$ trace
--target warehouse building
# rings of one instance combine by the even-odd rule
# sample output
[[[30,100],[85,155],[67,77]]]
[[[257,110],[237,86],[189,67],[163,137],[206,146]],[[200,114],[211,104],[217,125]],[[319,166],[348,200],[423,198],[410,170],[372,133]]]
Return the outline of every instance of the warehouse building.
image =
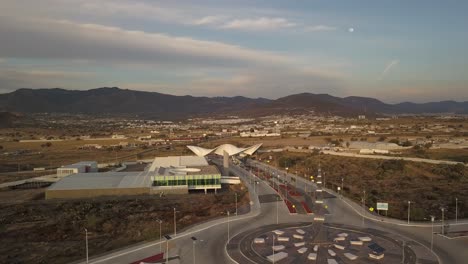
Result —
[[[81,162],[76,163],[69,165],[63,166],[59,168],[57,168],[57,177],[64,177],[72,174],[81,173],[90,173],[97,172],[98,170],[98,166],[96,161],[83,161]]]
[[[49,187],[45,192],[46,199],[62,198],[60,199],[73,198],[86,198],[104,196],[137,195],[164,194],[176,193],[179,194],[189,193],[189,191],[201,190],[205,192],[212,191],[216,191],[221,188],[221,174],[216,166],[210,165],[204,157],[192,156],[176,156],[172,157],[157,157],[153,160],[152,164],[142,171],[134,172],[105,172],[101,173],[84,171],[74,171]],[[70,167],[67,169],[82,169]]]
[[[106,172],[102,173],[78,173],[67,176],[52,185],[45,191],[45,199],[62,198],[86,198],[102,196],[136,195],[150,194],[150,190],[151,180],[147,172]]]

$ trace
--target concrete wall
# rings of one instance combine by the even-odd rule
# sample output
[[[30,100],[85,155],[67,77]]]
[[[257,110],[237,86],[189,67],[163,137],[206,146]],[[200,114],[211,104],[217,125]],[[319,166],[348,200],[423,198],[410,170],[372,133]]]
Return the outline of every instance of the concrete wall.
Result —
[[[83,198],[87,198],[103,196],[112,196],[135,195],[139,195],[150,194],[150,188],[125,188],[103,189],[90,189],[68,190],[46,190],[45,195],[45,199],[64,199]]]
[[[152,187],[151,190],[151,194],[162,194],[160,193],[169,194],[188,194],[188,186],[186,185],[182,185],[184,186],[160,186]]]

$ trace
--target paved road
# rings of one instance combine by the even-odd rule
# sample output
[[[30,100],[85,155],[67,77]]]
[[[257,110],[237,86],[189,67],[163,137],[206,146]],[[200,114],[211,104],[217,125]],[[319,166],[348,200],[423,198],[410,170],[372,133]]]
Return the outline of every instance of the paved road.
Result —
[[[359,205],[348,199],[340,199],[338,195],[331,190],[325,189],[328,193],[334,196],[324,199],[331,214],[326,217],[326,222],[330,223],[351,225],[358,226],[363,226],[400,234],[418,242],[430,249],[431,237],[431,223],[410,223],[408,226],[407,222],[373,215]],[[448,239],[438,235],[434,235],[434,250],[440,258],[439,261],[444,264],[461,263],[467,263],[468,257],[468,238],[452,239]],[[445,221],[450,223],[452,229],[456,228],[466,230],[468,230],[468,220],[463,220],[456,223],[453,221]],[[272,169],[284,176],[291,177],[296,177],[294,174],[286,174],[286,172],[277,170],[273,167],[263,163],[253,162],[262,167]],[[305,185],[309,185],[309,189],[315,185],[301,177],[297,177],[298,186],[302,189]],[[440,223],[436,223],[434,231],[436,232],[440,231]]]
[[[202,263],[206,264],[215,263],[234,263],[227,254],[225,248],[228,236],[228,231],[227,217],[211,221],[191,228],[179,234],[169,243],[173,245],[170,251],[170,257],[179,256],[179,258],[170,261],[170,263],[193,263],[193,243],[191,237],[194,236],[198,239],[195,245],[195,257],[196,263]],[[237,175],[241,176],[249,189],[251,196],[251,200],[255,203],[251,206],[251,210],[247,215],[231,216],[229,224],[230,230],[230,238],[246,230],[259,227],[270,224],[276,224],[277,215],[279,223],[286,223],[291,221],[291,217],[287,208],[282,201],[277,202],[259,203],[258,196],[265,195],[276,195],[276,192],[264,182],[257,178],[255,179],[260,183],[255,185],[249,185],[250,177],[248,172],[238,167],[232,166],[231,170]],[[90,259],[90,263],[129,263],[159,253],[159,244],[166,245],[165,241],[156,241],[121,250],[99,257]],[[299,215],[294,218],[295,221],[306,221],[311,222],[313,218],[309,215]]]
[[[169,263],[194,263],[192,235],[198,239],[195,245],[195,263],[236,263],[227,255],[226,244],[228,240],[228,224],[227,217],[215,220],[195,226],[177,235],[170,243],[170,257],[176,257]],[[436,260],[427,248],[430,244],[431,234],[430,226],[426,225],[418,226],[406,226],[401,223],[376,219],[363,213],[364,219],[359,213],[359,206],[350,201],[336,197],[330,190],[328,194],[324,200],[330,212],[325,219],[327,223],[336,224],[343,224],[360,227],[363,223],[366,228],[371,228],[393,233],[397,233],[407,237],[401,240],[416,240],[416,243],[408,243],[421,259]],[[304,222],[313,222],[313,215],[297,215],[291,216],[287,208],[283,202],[268,202],[260,204],[258,196],[275,195],[275,191],[266,183],[257,178],[258,184],[250,185],[251,177],[248,172],[236,166],[232,166],[231,171],[242,178],[249,189],[253,204],[249,214],[230,217],[229,226],[229,238],[233,237],[240,233],[267,225],[279,223]],[[159,245],[166,245],[165,241],[156,241],[150,243],[142,244],[91,259],[89,263],[129,263],[159,253]],[[434,249],[440,258],[440,262],[445,264],[462,263],[468,259],[468,239],[451,240],[438,236],[434,236]],[[310,190],[316,187],[310,182],[298,176],[297,181],[298,188],[306,188]],[[266,169],[268,165],[254,162],[254,164]],[[296,177],[289,173],[288,177]],[[268,169],[277,170],[271,167]]]
[[[468,166],[468,164],[463,164],[465,163],[460,162],[441,160],[426,159],[422,158],[406,157],[399,157],[380,155],[367,155],[357,154],[344,152],[326,151],[326,150],[322,152],[325,154],[339,156],[350,157],[363,158],[374,159],[395,160],[403,160],[417,162],[422,162],[434,164],[447,164],[451,165],[462,164],[466,166]]]

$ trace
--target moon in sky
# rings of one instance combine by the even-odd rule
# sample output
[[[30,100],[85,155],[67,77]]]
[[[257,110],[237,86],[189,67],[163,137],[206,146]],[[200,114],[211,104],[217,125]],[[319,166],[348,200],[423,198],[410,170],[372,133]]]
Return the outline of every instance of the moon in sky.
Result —
[[[354,32],[354,28],[350,28],[347,30],[351,33]]]

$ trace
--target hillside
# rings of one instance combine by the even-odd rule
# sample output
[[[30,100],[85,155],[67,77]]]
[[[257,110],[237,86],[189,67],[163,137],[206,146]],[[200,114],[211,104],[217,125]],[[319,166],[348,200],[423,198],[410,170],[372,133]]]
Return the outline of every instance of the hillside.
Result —
[[[181,96],[177,96],[153,92],[149,92],[126,90],[113,87],[114,88],[101,88],[83,91],[59,89],[20,89],[14,92],[0,95],[0,109],[8,111],[13,111],[29,113],[42,112],[81,113],[93,114],[97,113],[104,114],[142,114],[156,118],[172,119],[177,118],[186,118],[194,116],[206,114],[235,112],[256,105],[262,105],[267,99],[252,99],[240,96],[236,97],[215,97],[211,98],[205,97]]]
[[[20,89],[10,93],[0,94],[0,111],[31,113],[45,112],[100,114],[135,114],[153,118],[170,119],[181,119],[199,116],[215,115],[222,116],[230,115],[253,116],[262,116],[276,114],[306,114],[311,112],[329,115],[352,116],[363,114],[370,116],[381,114],[411,114],[434,113],[445,113],[468,114],[468,102],[443,101],[419,104],[407,102],[398,104],[387,104],[376,99],[372,98],[352,96],[342,98],[324,94],[301,93],[287,96],[274,100],[259,98],[254,99],[240,96],[234,97],[208,97],[178,96],[153,92],[146,92],[115,88],[100,88],[88,90],[68,90],[56,88],[52,89]]]

